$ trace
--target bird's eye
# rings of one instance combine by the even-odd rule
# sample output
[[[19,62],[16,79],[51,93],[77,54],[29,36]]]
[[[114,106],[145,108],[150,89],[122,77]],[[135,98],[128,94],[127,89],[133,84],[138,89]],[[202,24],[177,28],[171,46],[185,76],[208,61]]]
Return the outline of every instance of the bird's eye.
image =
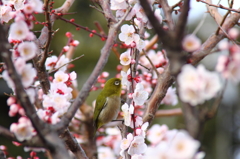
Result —
[[[119,85],[121,83],[119,81],[115,81],[114,83],[115,85]]]

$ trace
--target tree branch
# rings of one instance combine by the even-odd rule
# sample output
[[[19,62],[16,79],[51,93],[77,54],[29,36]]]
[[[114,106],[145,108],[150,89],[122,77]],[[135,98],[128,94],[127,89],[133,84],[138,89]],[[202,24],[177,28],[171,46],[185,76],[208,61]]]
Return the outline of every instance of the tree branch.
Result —
[[[88,158],[85,153],[83,149],[81,148],[76,140],[71,134],[68,129],[64,129],[66,130],[60,135],[60,139],[61,138],[65,141],[66,145],[73,153],[76,157],[78,159],[88,159]]]
[[[181,108],[177,108],[173,109],[161,110],[159,110],[156,112],[155,117],[162,117],[173,116],[182,115],[182,111]]]
[[[226,7],[220,4],[219,5],[215,5],[206,1],[202,0],[198,0],[198,2],[201,2],[207,4],[209,6],[210,6],[223,9],[235,12],[240,13],[240,10],[238,10]]]
[[[220,41],[224,38],[225,38],[225,33],[220,30],[218,35],[213,34],[201,45],[200,49],[199,49],[191,54],[190,57],[190,59],[191,63],[195,65],[196,64],[206,56],[211,53],[211,51],[218,43]],[[240,14],[236,13],[235,13],[233,14],[232,14],[227,18],[222,27],[224,30],[228,30],[238,23],[238,21],[240,18]]]
[[[1,44],[0,42],[1,57],[5,63],[8,73],[11,79],[12,79],[15,86],[15,90],[16,96],[19,101],[20,105],[24,108],[26,114],[31,121],[39,136],[44,144],[46,148],[48,148],[53,156],[60,159],[66,158],[70,158],[70,157],[64,145],[60,139],[55,132],[50,129],[49,125],[43,122],[38,116],[35,109],[31,103],[26,92],[25,91],[20,78],[13,64],[11,57],[11,52],[9,51],[11,47],[7,40],[7,28],[5,27],[1,24],[0,26],[0,30],[1,34],[0,33],[0,38]]]
[[[143,118],[143,122],[147,122],[151,123],[154,118],[155,114],[157,111],[160,104],[162,100],[165,96],[168,89],[172,84],[174,82],[174,78],[175,77],[171,76],[169,69],[169,65],[167,65],[163,73],[160,77],[159,75],[157,82],[157,85],[154,90],[153,95],[152,93],[151,97],[148,102],[147,106],[147,110],[146,110]]]

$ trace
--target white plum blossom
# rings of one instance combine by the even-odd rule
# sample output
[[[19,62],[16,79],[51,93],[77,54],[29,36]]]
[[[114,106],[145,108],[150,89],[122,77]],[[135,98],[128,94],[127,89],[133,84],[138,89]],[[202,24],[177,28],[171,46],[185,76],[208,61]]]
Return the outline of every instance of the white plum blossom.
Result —
[[[55,113],[53,114],[56,116],[55,118],[57,121],[57,117],[60,117],[67,111],[71,103],[68,101],[72,99],[72,88],[67,86],[64,82],[58,82],[56,83],[51,83],[49,93],[46,95],[44,95],[42,96],[43,100],[43,107],[46,108],[53,108]],[[61,75],[61,72],[60,73]]]
[[[158,125],[153,125],[153,128],[149,129],[148,135],[147,137],[151,144],[148,148],[145,154],[145,158],[158,159],[164,158],[165,159],[195,159],[198,153],[197,152],[200,145],[200,142],[194,139],[184,130],[178,130],[174,129],[172,130],[168,130],[167,126],[163,126],[166,128],[160,129],[162,128]],[[203,155],[199,155],[199,159],[204,156]],[[158,137],[157,133],[162,134]]]
[[[71,104],[68,100],[61,95],[56,93],[56,94],[47,95],[43,95],[43,106],[44,108],[53,107],[55,111],[59,112],[58,113],[58,117],[62,116],[63,114],[67,112],[68,109]]]
[[[56,56],[51,56],[47,58],[45,64],[46,70],[53,70],[58,60],[58,57]]]
[[[201,151],[197,153],[194,157],[194,159],[203,159],[205,156],[206,155],[205,152]]]
[[[69,77],[68,74],[60,70],[58,71],[54,74],[53,84],[54,83],[63,83],[67,81]]]
[[[5,22],[8,23],[10,19],[11,20],[12,19],[14,14],[11,7],[9,6],[0,6],[0,15],[1,23]]]
[[[141,51],[145,48],[145,44],[146,44],[144,40],[142,40],[138,34],[135,34],[134,36],[134,40],[136,44],[136,48],[140,51]]]
[[[182,159],[189,159],[193,158],[197,151],[200,145],[199,141],[196,140],[191,137],[186,131],[180,130],[173,139],[169,146],[168,153],[169,158]]]
[[[132,142],[131,143],[131,144],[128,150],[128,154],[133,155],[138,154],[142,154],[147,150],[147,146],[144,141],[144,138],[141,136],[135,136]]]
[[[165,124],[161,126],[157,124],[154,124],[148,131],[147,135],[147,139],[154,145],[159,143],[163,140],[166,135],[167,131],[168,133],[168,128]]]
[[[148,19],[145,13],[143,8],[141,7],[140,3],[136,3],[133,8],[134,11],[135,9],[136,17],[139,21],[140,21],[144,23],[147,23],[148,21]]]
[[[2,74],[3,79],[8,83],[6,84],[10,87],[9,88],[13,89],[14,88],[14,84],[12,80],[9,75],[7,70],[4,70]]]
[[[15,134],[16,138],[20,141],[28,140],[32,138],[36,133],[35,134],[34,129],[32,125],[30,120],[29,119],[25,117],[21,117],[20,119],[19,117],[18,123],[15,123],[11,124],[10,128],[10,132],[11,131]]]
[[[182,45],[185,51],[190,52],[196,51],[196,50],[200,48],[201,44],[201,42],[199,38],[192,34],[185,36],[185,38],[183,40]]]
[[[35,77],[36,77],[36,73],[37,74],[35,69],[33,68],[31,63],[26,64],[24,59],[22,58],[18,58],[14,63],[14,65],[18,74],[20,75],[22,82],[23,86],[26,88],[30,86],[33,82]],[[9,76],[7,70],[5,70],[2,74],[3,77],[7,83],[10,88],[14,88],[14,84],[12,80]]]
[[[59,114],[57,113],[51,114],[53,113],[49,112],[49,110],[38,109],[37,114],[41,120],[42,120],[48,123],[55,124],[59,122],[60,121]]]
[[[135,118],[135,125],[133,123],[133,119],[131,122],[130,127],[133,128],[134,128],[134,125],[135,127],[135,128],[141,126],[143,124],[143,120],[142,117],[138,116],[133,117]]]
[[[217,65],[216,66],[216,71],[220,72],[223,77],[227,79],[229,79],[235,83],[238,83],[240,80],[240,60],[234,60],[234,59],[230,62],[228,57],[226,55],[223,55],[219,56]],[[236,54],[238,53],[233,53]]]
[[[36,56],[37,47],[35,43],[33,42],[23,42],[19,44],[18,49],[19,52],[21,57],[26,60],[26,61],[31,59]]]
[[[125,25],[122,25],[121,29],[121,33],[119,35],[119,39],[127,45],[130,45],[134,40],[135,30],[133,26],[134,25],[123,24]]]
[[[27,20],[25,18],[25,15],[21,12],[15,12],[15,16],[14,21],[16,22],[23,21]]]
[[[43,11],[43,2],[40,0],[29,0],[28,3],[29,4],[30,4],[33,9],[34,12],[42,13]]]
[[[103,146],[99,146],[101,147],[98,147],[97,152],[98,150],[98,158],[101,159],[115,159],[115,157],[113,151],[112,152],[111,148]]]
[[[147,55],[151,60],[154,65],[154,66],[163,65],[167,63],[167,61],[164,56],[162,52],[160,51],[156,52],[153,50],[149,50],[151,51],[148,51]],[[140,63],[148,68],[152,68],[152,66],[148,59],[144,56],[141,56],[139,62],[140,60]],[[165,70],[162,67],[160,67],[158,68],[157,69],[160,74]],[[140,66],[140,70],[141,68],[144,72],[145,70],[145,68],[144,68]],[[154,71],[154,78],[158,78],[157,77]]]
[[[26,92],[29,98],[31,103],[34,104],[36,97],[36,92],[34,88],[29,88],[24,90],[26,91]]]
[[[136,87],[132,96],[133,96],[133,99],[136,105],[143,105],[148,98],[149,93],[148,92],[144,90],[144,86],[140,83],[139,82],[136,86]]]
[[[69,59],[64,55],[62,55],[58,60],[56,64],[55,68],[61,68],[58,70],[66,71],[67,67],[67,65],[66,65],[69,61]]]
[[[203,93],[205,97],[203,97],[207,100],[208,100],[215,96],[217,92],[221,89],[221,86],[219,77],[217,73],[214,73],[207,71],[203,65],[199,65],[197,69],[198,72],[201,79],[204,80],[205,84],[203,88],[204,93]]]
[[[72,97],[72,93],[71,93],[73,89],[70,87],[66,87],[68,86],[64,83],[51,83],[51,84],[50,88],[51,87],[49,92],[52,94],[58,94],[63,96],[61,97],[67,98],[65,99],[70,100]]]
[[[146,131],[149,125],[149,122],[144,122],[146,123],[142,124],[141,128],[137,128],[136,131],[137,136],[141,136],[145,138],[146,136]]]
[[[107,129],[106,127],[106,134],[111,135],[120,135],[121,134],[120,130],[116,127],[110,128],[112,127],[108,127]]]
[[[127,138],[123,138],[121,142],[120,148],[122,149],[120,150],[126,150],[130,145],[133,139],[133,136],[130,132],[127,136]]]
[[[131,63],[131,59],[130,50],[127,50],[127,51],[121,54],[120,57],[120,63],[123,65],[129,65]]]
[[[111,4],[110,7],[111,10],[114,10],[127,9],[128,5],[125,0],[111,0],[110,3]]]
[[[169,105],[173,105],[173,106],[177,104],[178,103],[178,99],[176,93],[176,88],[170,87],[169,87],[166,94],[161,103],[164,104]]]
[[[127,74],[125,71],[121,71],[122,83],[122,85],[127,87],[127,90],[131,84],[132,83],[128,81],[128,76],[130,73],[130,69],[128,69]]]
[[[228,50],[230,46],[227,40],[223,39],[225,40],[221,40],[218,44],[218,47],[221,51],[226,50]]]
[[[122,108],[121,106],[123,113],[124,119],[124,123],[126,126],[130,126],[131,122],[131,116],[134,112],[134,108],[132,104],[130,104],[130,107],[126,102],[123,106],[122,104]]]
[[[142,155],[136,154],[132,156],[131,155],[131,159],[143,159],[144,157]]]
[[[168,158],[167,154],[168,152],[167,153],[168,147],[168,143],[164,141],[161,141],[158,145],[150,147],[148,147],[144,156],[145,158],[143,159],[171,159],[173,158]]]
[[[186,102],[194,106],[198,104],[202,104],[205,100],[208,100],[214,97],[218,92],[221,88],[221,85],[220,80],[217,74],[217,73],[207,71],[204,67],[205,66],[199,65],[196,70],[192,65],[187,64],[189,65],[185,65],[182,67],[182,71],[179,75],[177,79],[179,86],[179,93],[180,97],[183,102]]]
[[[22,58],[21,57],[17,58],[14,62],[14,65],[18,73],[21,74],[21,73],[26,65],[26,61]]]
[[[34,6],[30,3],[28,3],[24,5],[24,10],[23,8],[24,12],[24,13],[28,14],[32,14],[34,11]]]
[[[27,25],[24,21],[17,21],[19,22],[12,23],[10,27],[9,33],[9,37],[10,39],[22,41],[23,40],[26,38],[27,38],[29,31],[29,29]]]
[[[69,75],[70,80],[73,80],[71,81],[76,80],[77,76],[76,72],[74,71],[72,71]]]
[[[26,65],[20,75],[21,75],[21,77],[22,83],[24,87],[29,87],[34,81],[35,76],[36,78],[37,73],[35,69],[35,67],[34,69],[31,63],[30,63],[26,64]]]
[[[16,10],[19,11],[17,10],[22,10],[24,6],[25,0],[3,0],[3,3],[7,5],[13,5]]]

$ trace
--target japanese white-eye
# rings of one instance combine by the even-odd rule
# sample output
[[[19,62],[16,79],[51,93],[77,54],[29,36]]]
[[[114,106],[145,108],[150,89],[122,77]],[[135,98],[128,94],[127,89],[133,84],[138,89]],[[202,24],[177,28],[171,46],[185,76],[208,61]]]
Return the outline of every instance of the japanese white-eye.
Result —
[[[94,113],[94,118],[93,116],[94,122],[95,131],[94,133],[95,135],[96,130],[102,126],[102,125],[106,124],[111,121],[116,119],[118,115],[120,109],[121,101],[121,97],[120,99],[121,93],[121,79],[117,78],[111,78],[106,82],[104,87],[103,89],[98,96],[96,100],[95,108]]]

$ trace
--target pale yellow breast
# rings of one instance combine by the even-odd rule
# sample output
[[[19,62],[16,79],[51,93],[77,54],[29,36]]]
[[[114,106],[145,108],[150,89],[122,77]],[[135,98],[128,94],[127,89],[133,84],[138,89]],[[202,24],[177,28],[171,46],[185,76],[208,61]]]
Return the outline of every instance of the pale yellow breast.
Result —
[[[121,102],[119,97],[115,97],[109,98],[108,96],[107,103],[107,104],[103,109],[99,115],[98,121],[99,120],[103,123],[105,124],[111,121],[116,119],[118,115],[120,108],[120,106]]]

